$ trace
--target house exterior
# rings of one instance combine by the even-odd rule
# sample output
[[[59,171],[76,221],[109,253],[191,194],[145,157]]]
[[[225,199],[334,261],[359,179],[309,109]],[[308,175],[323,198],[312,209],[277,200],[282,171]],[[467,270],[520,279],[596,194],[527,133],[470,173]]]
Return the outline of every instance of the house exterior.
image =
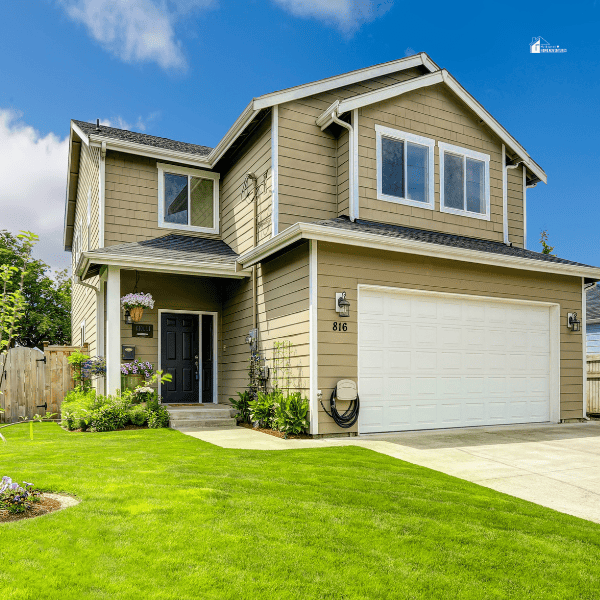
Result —
[[[586,310],[585,312],[586,330],[587,354],[600,354],[600,288],[596,285],[591,285],[586,290]]]
[[[214,149],[72,120],[64,245],[73,255],[73,344],[90,343],[91,352],[107,357],[106,392],[119,390],[123,347],[135,347],[135,356],[173,373],[174,382],[162,387],[163,402],[223,403],[246,387],[250,344],[255,338],[262,363],[272,368],[268,386],[276,385],[272,352],[277,342],[291,342],[291,382],[310,400],[310,430],[315,436],[580,419],[585,416],[584,334],[568,327],[567,313],[583,313],[585,285],[600,279],[600,269],[527,250],[526,191],[548,178],[523,147],[449,73],[421,54],[254,98]],[[361,405],[358,423],[342,431],[323,410],[339,379],[357,382]],[[133,326],[125,322],[118,298],[135,290],[153,294],[155,308],[144,312],[145,337],[134,336]],[[343,292],[350,305],[348,317],[341,317],[336,299]]]

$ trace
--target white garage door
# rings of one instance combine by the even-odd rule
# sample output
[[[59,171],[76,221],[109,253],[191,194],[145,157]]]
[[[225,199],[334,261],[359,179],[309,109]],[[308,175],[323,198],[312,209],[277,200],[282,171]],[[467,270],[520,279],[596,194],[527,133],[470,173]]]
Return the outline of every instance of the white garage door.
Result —
[[[455,296],[361,289],[359,297],[359,391],[361,402],[358,430],[362,433],[550,421],[550,308],[538,305],[506,302]]]

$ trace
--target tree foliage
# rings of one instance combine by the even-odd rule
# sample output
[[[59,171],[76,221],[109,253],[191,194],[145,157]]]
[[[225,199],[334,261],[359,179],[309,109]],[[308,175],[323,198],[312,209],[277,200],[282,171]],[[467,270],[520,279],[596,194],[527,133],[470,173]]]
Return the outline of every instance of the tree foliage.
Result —
[[[0,267],[14,268],[13,272],[24,272],[22,289],[23,303],[23,313],[19,320],[19,327],[15,330],[13,340],[20,345],[30,347],[41,347],[43,341],[48,341],[53,344],[61,344],[70,343],[71,335],[70,309],[71,305],[71,282],[66,270],[55,272],[54,277],[49,274],[50,268],[43,260],[31,258],[32,240],[22,235],[15,235],[3,229],[0,233]],[[7,293],[16,293],[20,285],[20,278],[12,277],[7,282]],[[33,244],[38,236],[34,236]]]
[[[547,242],[548,242],[548,234],[547,230],[542,230],[540,236],[540,242],[542,246],[542,253],[552,255],[552,251],[554,248],[553,246],[549,246]]]

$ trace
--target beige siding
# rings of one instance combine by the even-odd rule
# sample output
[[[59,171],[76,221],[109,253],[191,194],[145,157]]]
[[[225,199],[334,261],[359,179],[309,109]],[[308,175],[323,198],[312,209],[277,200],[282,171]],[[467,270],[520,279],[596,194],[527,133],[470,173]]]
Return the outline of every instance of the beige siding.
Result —
[[[292,343],[292,386],[308,396],[309,358],[309,321],[308,314],[309,304],[308,245],[304,244],[260,266],[258,270],[258,308],[259,352],[267,361],[267,365],[272,366],[273,347],[276,341],[288,341]],[[221,402],[225,402],[238,391],[242,391],[248,386],[248,373],[249,348],[244,339],[252,327],[252,287],[249,279],[241,282],[234,281],[224,285],[222,322],[223,326],[223,364],[224,376],[221,380]]]
[[[515,169],[508,169],[507,174],[507,186],[508,226],[509,240],[514,245],[521,248],[524,248],[524,224],[523,201],[523,194],[524,190],[523,183],[523,168],[519,167]]]
[[[337,141],[337,199],[338,203],[336,216],[349,215],[349,153],[348,149],[349,143],[349,132],[345,129],[341,134]]]
[[[132,327],[121,320],[121,343],[135,346],[136,358],[141,361],[150,361],[157,370],[159,359],[159,310],[177,310],[215,312],[220,313],[221,305],[219,280],[205,278],[143,272],[139,272],[138,290],[147,293],[151,293],[155,301],[154,309],[145,309],[141,323],[153,325],[153,338],[132,337]],[[121,273],[121,294],[131,293],[135,285],[135,272],[124,270]],[[217,349],[221,348],[221,321],[217,317]],[[219,369],[219,383],[222,376]],[[220,365],[220,352],[217,360]]]
[[[91,147],[81,144],[74,228],[74,238],[77,242],[74,248],[77,252],[98,248],[99,243],[99,148]],[[80,345],[84,342],[88,343],[91,355],[98,354],[96,328],[96,294],[92,289],[73,283],[71,320],[72,324],[72,345]],[[80,325],[85,320],[85,341],[81,340]],[[91,220],[88,228],[88,197],[91,201]],[[99,281],[98,276],[90,279],[88,283],[97,286]],[[76,257],[73,251],[73,273]]]
[[[544,274],[424,257],[324,243],[319,242],[318,249],[318,346],[319,377],[318,386],[327,400],[338,379],[348,378],[357,381],[357,296],[359,284],[365,284],[504,298],[560,303],[561,399],[560,415],[562,419],[581,417],[583,385],[582,367],[583,363],[581,333],[569,332],[566,326],[567,312],[581,311],[581,278]],[[337,319],[332,302],[336,292],[345,290],[351,306],[347,333],[332,332],[332,322]],[[320,408],[319,421],[319,434],[339,433],[339,430]]]
[[[271,121],[267,119],[233,157],[231,167],[221,175],[221,227],[222,239],[238,253],[248,250],[253,246],[253,234],[252,219],[253,215],[252,196],[242,190],[247,173],[254,173],[258,178],[258,237],[259,243],[270,238],[272,229],[271,220],[272,187],[271,178]]]
[[[337,183],[338,149],[336,138],[330,132],[321,132],[315,121],[334,101],[381,88],[418,76],[421,72],[415,68],[406,71],[374,79],[321,94],[282,104],[279,109],[279,232],[299,221],[304,222],[336,217],[338,213]],[[347,206],[347,191],[345,197],[343,191],[340,200],[341,207]]]
[[[452,234],[470,236],[497,241],[503,241],[503,211],[501,142],[479,122],[443,85],[439,84],[410,92],[389,100],[361,108],[359,112],[359,176],[360,218],[369,220],[439,231]],[[490,221],[440,212],[439,147],[435,147],[435,211],[377,199],[376,144],[376,124],[386,126],[447,143],[474,150],[490,155]]]

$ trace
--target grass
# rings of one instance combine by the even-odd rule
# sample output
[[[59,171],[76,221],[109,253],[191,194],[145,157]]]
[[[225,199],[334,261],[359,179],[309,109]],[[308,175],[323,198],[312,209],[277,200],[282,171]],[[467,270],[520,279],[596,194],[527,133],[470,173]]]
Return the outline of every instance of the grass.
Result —
[[[34,440],[30,442],[28,427],[4,428],[7,444],[0,443],[0,474],[31,482],[48,490],[72,492],[83,500],[79,506],[35,519],[0,525],[0,587],[2,599],[34,600],[109,599],[280,599],[519,598],[599,598],[600,525],[564,515],[449,476],[355,447],[264,452],[221,449],[171,430],[139,430],[99,434],[67,433],[54,424],[36,424]]]

